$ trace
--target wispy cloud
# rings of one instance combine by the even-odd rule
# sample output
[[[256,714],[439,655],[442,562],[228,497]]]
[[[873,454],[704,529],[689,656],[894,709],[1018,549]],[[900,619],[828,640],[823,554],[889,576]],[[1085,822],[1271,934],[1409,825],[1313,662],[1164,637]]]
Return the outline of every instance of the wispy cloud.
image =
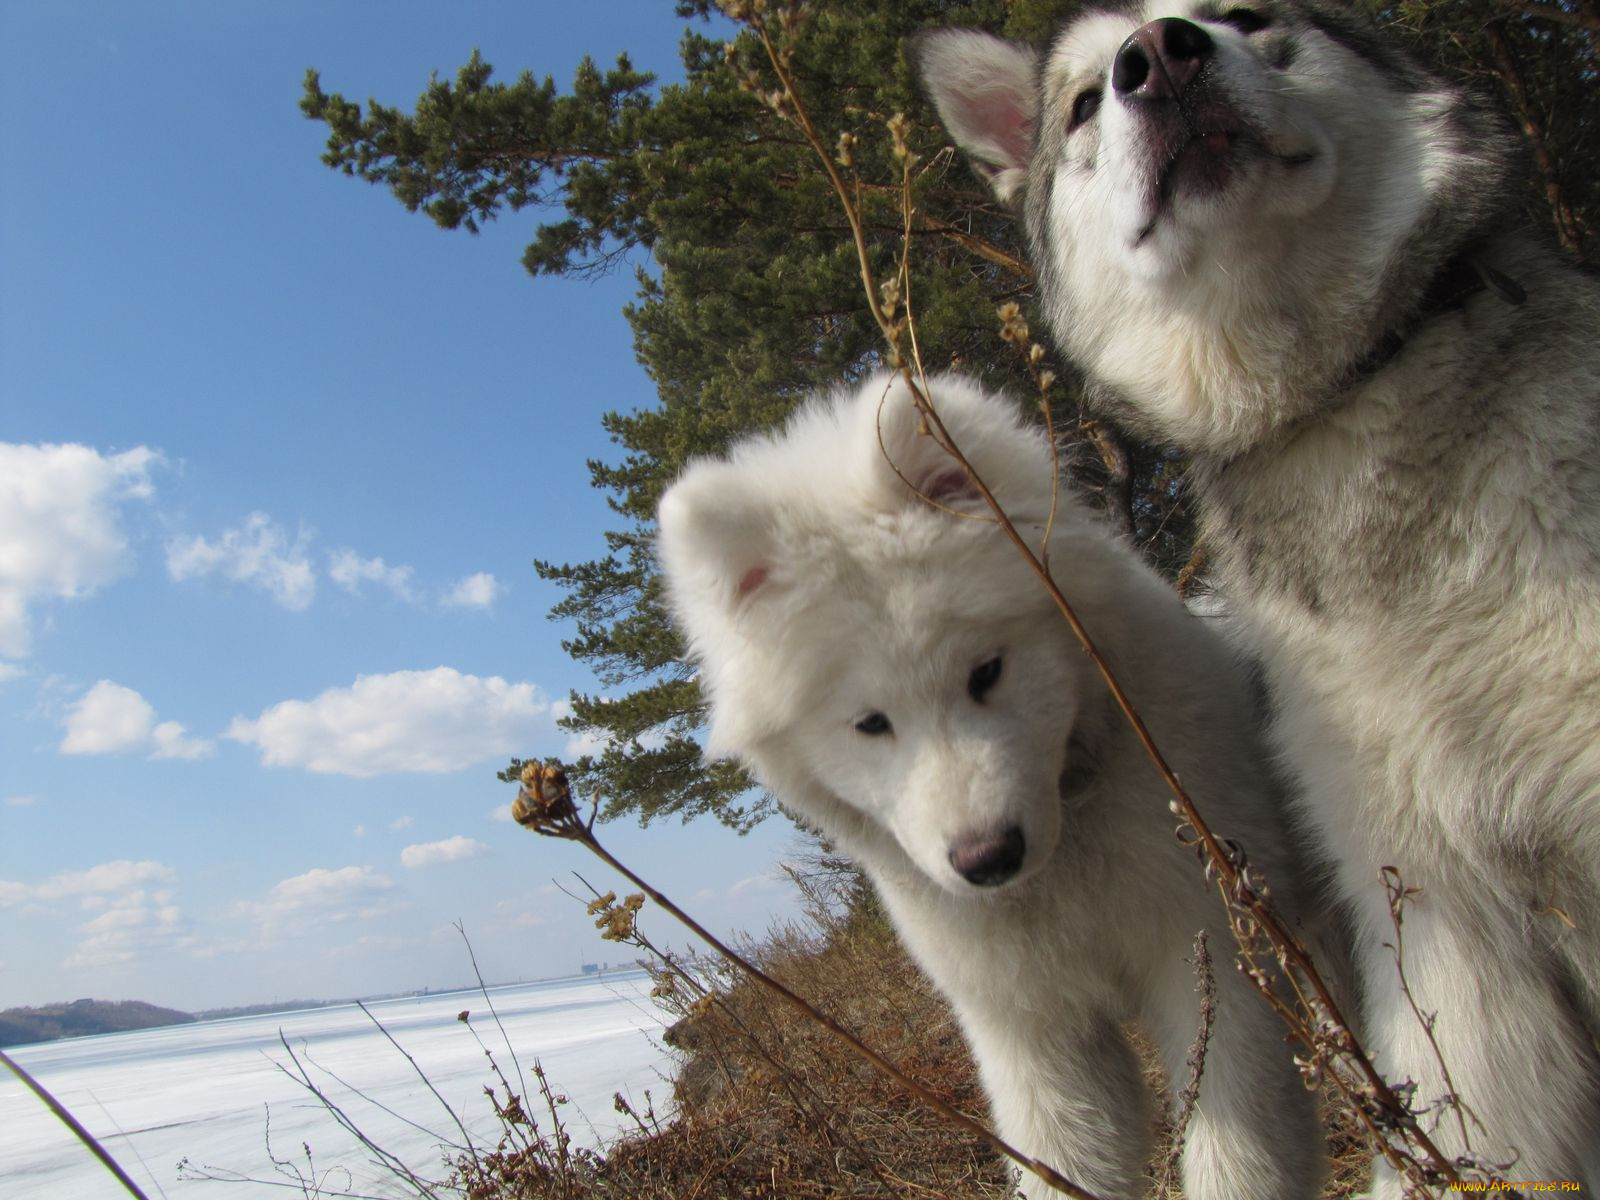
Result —
[[[62,964],[66,968],[93,969],[123,964],[152,953],[191,946],[196,940],[171,890],[150,891],[138,889],[119,896],[105,905],[98,915],[78,927],[80,941]]]
[[[240,527],[224,531],[215,541],[198,536],[172,540],[167,547],[168,575],[177,582],[216,574],[231,582],[246,584],[266,590],[279,605],[292,611],[303,611],[311,605],[316,589],[315,573],[306,550],[312,534],[303,529],[293,539],[265,513],[252,513]]]
[[[364,777],[396,773],[441,773],[459,769],[499,756],[509,756],[549,729],[549,703],[532,683],[511,683],[499,677],[476,677],[447,667],[359,677],[352,686],[330,689],[311,700],[286,700],[265,710],[256,719],[235,718],[223,736],[258,747],[264,765],[298,767],[314,772]]]
[[[345,548],[330,554],[328,576],[343,589],[354,595],[359,594],[363,583],[372,583],[387,589],[398,598],[410,602],[416,598],[411,582],[414,572],[411,566],[389,566],[382,557],[363,558],[353,550]]]
[[[173,721],[157,723],[154,708],[136,691],[108,680],[100,680],[81,697],[69,712],[65,721],[66,733],[58,749],[67,754],[98,754],[146,752],[154,759],[196,759],[212,752],[212,743],[188,736],[183,725]]]
[[[82,870],[57,873],[38,884],[31,885],[13,881],[0,881],[0,906],[13,906],[24,903],[76,898],[89,907],[102,907],[104,897],[127,892],[152,884],[169,882],[177,878],[173,867],[154,861],[115,860]]]
[[[488,610],[505,590],[504,585],[498,582],[492,573],[480,572],[459,579],[443,597],[441,602],[448,607]]]
[[[120,523],[121,506],[131,500],[150,498],[154,492],[149,472],[162,458],[146,446],[108,456],[82,444],[0,444],[0,656],[18,658],[30,652],[32,607],[45,598],[80,598],[122,576],[131,559]]]
[[[316,868],[281,881],[271,889],[263,901],[242,903],[240,910],[257,921],[264,935],[271,936],[317,926],[374,918],[393,911],[400,905],[394,882],[370,867],[352,865],[336,869]]]
[[[401,863],[409,869],[416,869],[481,857],[488,853],[489,846],[460,834],[444,840],[407,846],[401,852]]]

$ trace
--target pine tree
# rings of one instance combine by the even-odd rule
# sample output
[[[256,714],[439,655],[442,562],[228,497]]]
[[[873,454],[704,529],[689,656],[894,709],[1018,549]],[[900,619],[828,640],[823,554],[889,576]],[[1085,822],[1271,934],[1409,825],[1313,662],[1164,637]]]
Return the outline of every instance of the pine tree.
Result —
[[[452,81],[434,79],[409,112],[325,93],[316,72],[307,72],[301,110],[328,125],[327,165],[390,189],[400,202],[448,229],[478,230],[484,222],[532,208],[541,218],[522,261],[533,275],[581,276],[631,266],[638,278],[637,301],[626,309],[638,355],[657,387],[659,406],[600,418],[625,452],[619,461],[588,464],[620,520],[601,558],[578,564],[535,563],[568,593],[551,614],[577,624],[566,650],[593,670],[606,694],[574,694],[569,729],[600,734],[608,748],[573,765],[574,782],[602,800],[604,817],[711,814],[744,828],[770,809],[735,767],[701,763],[695,737],[703,706],[663,607],[649,539],[658,495],[691,456],[718,452],[740,434],[779,423],[798,399],[881,366],[884,345],[867,309],[843,214],[808,146],[761,94],[774,86],[748,31],[728,43],[691,32],[681,45],[686,81],[659,88],[623,56],[606,72],[585,58],[568,93],[529,74],[502,84],[476,53]],[[813,122],[830,137],[853,133],[852,165],[877,266],[889,269],[902,248],[897,167],[882,125],[895,112],[910,117],[909,139],[919,156],[910,257],[919,340],[930,370],[955,365],[1028,395],[1020,356],[997,337],[996,306],[1030,301],[1032,281],[1015,221],[957,159],[914,87],[901,47],[911,31],[953,23],[1040,42],[1073,4],[1060,0],[810,0],[802,5],[793,67]],[[1371,7],[1429,58],[1502,95],[1531,138],[1529,210],[1578,258],[1592,251],[1599,154],[1591,98],[1599,20],[1594,0],[1406,0]],[[1180,503],[1181,459],[1109,439],[1098,454],[1078,455],[1087,490],[1101,494],[1109,516],[1169,572],[1189,558],[1189,527]],[[679,15],[707,17],[713,0],[683,0]]]

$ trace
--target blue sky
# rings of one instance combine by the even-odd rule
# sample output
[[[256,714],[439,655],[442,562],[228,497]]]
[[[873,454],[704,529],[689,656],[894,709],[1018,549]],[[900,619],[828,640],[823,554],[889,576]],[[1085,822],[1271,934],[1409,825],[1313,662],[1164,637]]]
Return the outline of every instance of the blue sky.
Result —
[[[583,53],[606,65],[622,50],[667,79],[680,73],[671,0],[609,0],[605,6],[549,3],[39,3],[0,0],[0,1007],[82,997],[138,998],[189,1009],[293,997],[345,996],[450,984],[470,977],[453,921],[462,920],[491,979],[538,978],[618,955],[553,883],[614,885],[581,850],[541,842],[503,820],[510,793],[492,778],[507,757],[568,752],[554,720],[569,689],[596,686],[559,648],[564,630],[545,616],[560,594],[535,578],[530,561],[596,558],[612,516],[588,482],[585,459],[612,455],[599,415],[653,403],[621,312],[633,282],[532,280],[518,262],[537,217],[508,218],[479,237],[441,232],[382,193],[320,164],[324,132],[296,110],[304,69],[319,68],[327,89],[409,106],[434,71],[451,76],[476,47],[505,76],[529,69],[565,85]],[[760,929],[792,903],[774,874],[794,835],[777,820],[742,839],[706,821],[605,829],[610,848],[716,927]],[[653,933],[681,942],[664,916]]]

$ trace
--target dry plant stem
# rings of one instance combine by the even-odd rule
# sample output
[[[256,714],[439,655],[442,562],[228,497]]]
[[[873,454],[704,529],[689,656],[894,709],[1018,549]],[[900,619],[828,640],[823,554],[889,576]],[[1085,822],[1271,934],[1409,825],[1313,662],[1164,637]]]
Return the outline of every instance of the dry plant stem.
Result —
[[[1441,1049],[1434,1035],[1434,1016],[1424,1013],[1413,995],[1405,972],[1403,920],[1402,908],[1411,896],[1419,893],[1421,888],[1407,888],[1398,869],[1386,865],[1379,872],[1389,896],[1391,921],[1396,938],[1390,947],[1394,952],[1399,985],[1416,1021],[1423,1031],[1442,1077],[1447,1095],[1440,1101],[1454,1111],[1462,1144],[1467,1156],[1473,1155],[1472,1141],[1467,1125],[1468,1118],[1481,1128],[1476,1116],[1460,1097]]]
[[[578,842],[624,877],[729,962],[848,1045],[857,1054],[938,1113],[1074,1200],[1101,1200],[1048,1165],[1017,1150],[982,1123],[945,1102],[796,993],[725,944],[604,848],[592,832],[598,805],[586,822],[578,816],[564,770],[557,766],[530,762],[523,766],[523,789],[512,806],[513,819],[540,834]]]
[[[1290,982],[1313,1015],[1320,1013],[1341,1031],[1350,1027],[1305,949],[1267,904],[1266,899],[1200,814],[1092,638],[1042,562],[1037,557],[944,426],[929,398],[906,372],[906,380],[938,441],[964,470],[1008,538],[1029,563],[1112,694],[1116,704],[1174,797],[1171,808],[1192,831],[1204,853],[1207,869],[1230,908],[1230,918],[1245,950],[1251,928],[1265,934],[1282,963],[1291,970]],[[1353,1090],[1376,1104],[1380,1117],[1357,1105],[1385,1155],[1399,1169],[1405,1164],[1383,1134],[1385,1126],[1401,1131],[1440,1179],[1448,1183],[1460,1180],[1454,1164],[1437,1148],[1352,1038],[1337,1048],[1358,1077]],[[1293,1030],[1314,1051],[1320,1048],[1291,1011],[1277,1001],[1274,1005]],[[1269,983],[1252,963],[1251,978],[1263,995],[1274,1002]],[[1314,995],[1314,1004],[1305,992],[1307,986]]]
[[[819,158],[832,186],[844,202],[845,211],[858,257],[862,282],[872,314],[892,346],[896,344],[891,316],[884,310],[876,291],[865,234],[858,207],[850,202],[850,192],[833,159],[823,145],[793,85],[793,81],[765,24],[759,16],[744,16],[731,12],[730,16],[743,22],[758,37],[790,104],[794,122]]]
[[[279,1069],[308,1091],[341,1126],[377,1157],[380,1164],[417,1191],[419,1195],[435,1200],[441,1200],[432,1185],[418,1176],[398,1157],[380,1146],[364,1133],[349,1115],[312,1081],[308,1072],[280,1029],[280,1042],[294,1065],[295,1072],[279,1064]]]
[[[689,973],[670,953],[655,945],[638,927],[637,922],[629,922],[627,937],[618,939],[604,934],[609,940],[620,940],[644,950],[652,958],[665,964],[672,977],[680,980],[700,998],[700,1003],[715,1004],[723,1016],[746,1042],[753,1053],[769,1066],[797,1109],[810,1117],[832,1145],[842,1146],[852,1150],[881,1185],[893,1190],[893,1186],[876,1160],[856,1139],[837,1127],[828,1117],[828,1105],[801,1075],[775,1054],[752,1027],[735,1010],[721,1002],[714,992]],[[614,898],[615,893],[601,894],[583,875],[573,872],[596,899],[589,907],[591,914],[596,911],[596,906]],[[727,1077],[726,1064],[719,1063]],[[740,962],[737,957],[729,955],[731,961]]]
[[[465,931],[464,922],[456,921],[455,926],[465,945],[482,996],[501,1035],[509,1055],[519,1077],[519,1097],[526,1097],[526,1086],[519,1060],[496,1010],[476,960],[474,949]],[[501,1075],[502,1080],[509,1090],[509,1084]],[[497,1064],[495,1073],[500,1074]]]
[[[790,118],[814,150],[845,210],[854,241],[866,300],[935,439],[963,469],[1008,537],[1032,567],[1112,693],[1116,703],[1174,797],[1172,810],[1191,828],[1228,906],[1247,957],[1249,936],[1254,930],[1265,934],[1290,976],[1291,984],[1319,1026],[1330,1023],[1342,1034],[1332,1047],[1322,1044],[1316,1033],[1271,995],[1270,983],[1252,961],[1248,975],[1316,1056],[1334,1052],[1334,1075],[1386,1157],[1395,1168],[1413,1176],[1416,1169],[1390,1141],[1388,1131],[1400,1132],[1436,1179],[1450,1184],[1461,1179],[1454,1163],[1440,1151],[1348,1033],[1349,1026],[1305,949],[1282,922],[1202,817],[1089,634],[1037,555],[1031,550],[942,423],[923,385],[900,359],[899,340],[901,329],[881,305],[862,224],[846,185],[824,147],[795,88],[785,55],[776,47],[762,18],[746,13],[742,22],[757,36],[782,87]],[[1341,1065],[1355,1076],[1347,1079]]]
[[[451,1141],[446,1137],[381,1102],[325,1065],[313,1059],[308,1050],[303,1049],[302,1053],[305,1060],[346,1090],[398,1121],[427,1136],[440,1145],[465,1154],[467,1148]]]
[[[127,1174],[97,1139],[41,1084],[11,1057],[0,1051],[0,1063],[13,1073],[80,1141],[102,1164],[130,1194],[142,1200],[148,1200],[147,1196]]]
[[[1163,1196],[1176,1188],[1177,1173],[1189,1123],[1198,1100],[1201,1080],[1214,1022],[1216,998],[1215,981],[1206,933],[1203,929],[1196,937],[1194,965],[1197,977],[1197,990],[1200,994],[1200,1027],[1187,1059],[1189,1071],[1187,1082],[1176,1098],[1177,1112],[1174,1119],[1171,1147],[1163,1167],[1161,1185]]]
[[[465,1148],[476,1160],[477,1154],[471,1136],[460,1117],[451,1106],[440,1094],[409,1052],[404,1049],[381,1022],[370,1011],[362,1001],[357,1000],[356,1004],[361,1010],[411,1066],[413,1070],[439,1102],[455,1123],[462,1136]]]

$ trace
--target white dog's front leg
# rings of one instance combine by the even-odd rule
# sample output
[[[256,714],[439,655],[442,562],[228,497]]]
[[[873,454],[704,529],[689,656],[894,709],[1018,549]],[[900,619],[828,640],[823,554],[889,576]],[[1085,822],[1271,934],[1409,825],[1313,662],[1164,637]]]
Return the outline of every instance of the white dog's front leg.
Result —
[[[1064,1176],[1106,1200],[1140,1200],[1146,1189],[1144,1170],[1149,1154],[1151,1103],[1135,1056],[1116,1022],[1089,1014],[1058,1011],[1047,1015],[1018,1008],[998,1008],[965,1023],[991,1106],[997,1131],[1016,1148],[1047,1163]],[[1023,1174],[1022,1191],[1032,1200],[1059,1195],[1030,1173]]]
[[[1212,938],[1216,1000],[1195,1104],[1189,1118],[1181,1163],[1184,1193],[1188,1200],[1312,1200],[1319,1195],[1324,1169],[1323,1136],[1314,1101],[1296,1070],[1281,1020],[1235,967],[1228,942],[1218,953],[1216,936]],[[1167,974],[1156,1033],[1175,1095],[1187,1086],[1192,1071],[1188,1061],[1200,1027],[1201,1007],[1193,971],[1185,964]]]

